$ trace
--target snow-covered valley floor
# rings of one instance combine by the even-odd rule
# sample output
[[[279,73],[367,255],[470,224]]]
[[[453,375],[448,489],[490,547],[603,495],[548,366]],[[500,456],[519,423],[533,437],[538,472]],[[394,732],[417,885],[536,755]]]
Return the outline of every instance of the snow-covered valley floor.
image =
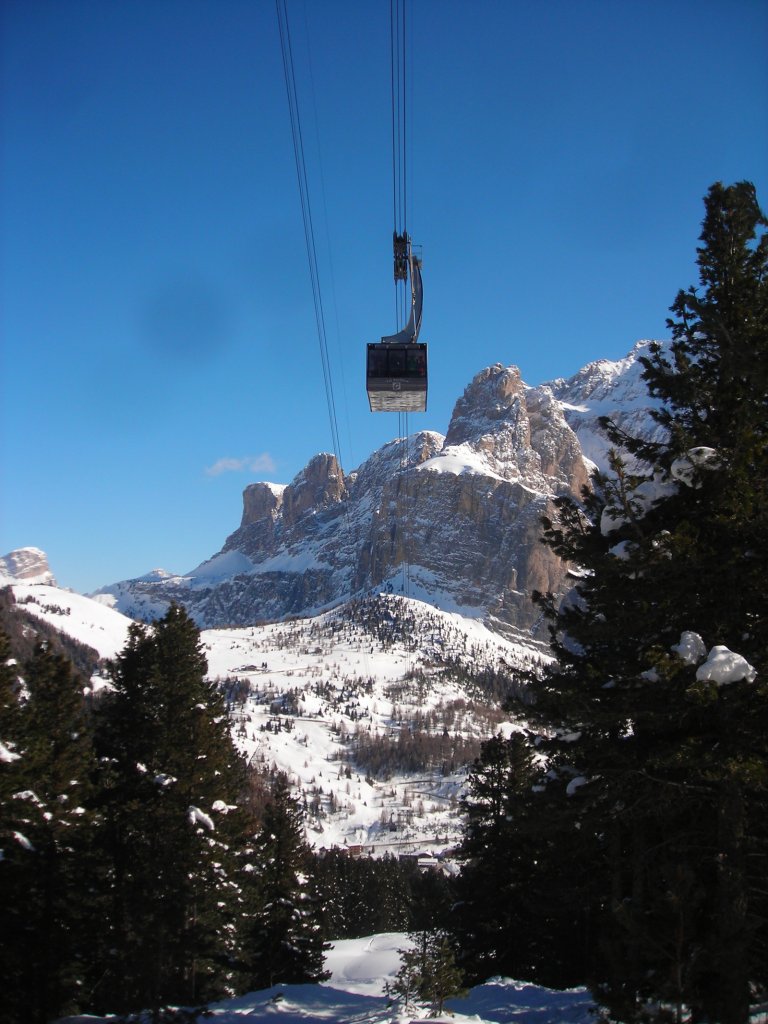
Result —
[[[207,1018],[216,1024],[306,1024],[315,1020],[333,1024],[395,1024],[427,1017],[427,1009],[392,1004],[385,991],[386,982],[394,977],[400,964],[399,950],[408,943],[405,934],[387,933],[363,938],[334,942],[326,957],[326,969],[331,972],[330,980],[319,985],[282,985],[211,1005],[209,1018],[199,1017],[200,1024]],[[557,991],[507,979],[494,979],[471,990],[465,998],[449,1000],[440,1019],[463,1024],[593,1024],[594,1004],[585,989]],[[66,1018],[67,1024],[106,1024],[111,1018],[79,1017]]]
[[[314,848],[356,848],[368,855],[424,853],[440,857],[457,844],[461,830],[460,801],[466,782],[466,766],[478,752],[482,739],[518,727],[476,684],[478,674],[530,669],[542,661],[541,651],[493,633],[483,621],[437,610],[419,601],[382,596],[310,618],[241,628],[205,630],[200,634],[210,677],[227,692],[234,740],[250,764],[283,771],[304,809],[307,838]],[[131,620],[102,603],[49,585],[16,584],[13,588],[19,606],[64,633],[95,648],[103,658],[114,658],[125,645]],[[403,769],[400,740],[414,737],[444,744],[444,753],[434,752],[429,768]],[[356,755],[362,746],[378,743],[378,757],[391,756],[392,765],[382,767]],[[92,679],[94,691],[110,684],[103,674]]]

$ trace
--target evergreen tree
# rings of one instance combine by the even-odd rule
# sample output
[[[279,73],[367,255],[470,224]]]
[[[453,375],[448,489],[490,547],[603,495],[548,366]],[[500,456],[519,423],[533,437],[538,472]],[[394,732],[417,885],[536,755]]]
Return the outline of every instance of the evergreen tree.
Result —
[[[12,1024],[23,1021],[24,1004],[20,981],[25,969],[26,945],[19,942],[19,937],[24,931],[24,909],[19,898],[19,879],[28,874],[26,862],[32,859],[33,850],[26,834],[29,830],[27,804],[13,795],[25,789],[19,765],[22,750],[21,717],[18,674],[10,652],[10,643],[6,634],[0,630],[0,977],[10,980],[3,995],[4,1011]]]
[[[742,1024],[748,1019],[750,988],[764,991],[768,977],[766,950],[766,835],[768,775],[768,685],[766,679],[766,528],[768,475],[768,234],[752,185],[710,188],[698,256],[701,286],[679,293],[672,307],[671,347],[656,346],[644,363],[644,379],[662,407],[655,415],[666,434],[661,443],[628,436],[611,423],[604,424],[615,446],[609,475],[598,476],[582,503],[559,498],[557,519],[546,523],[546,542],[583,571],[573,593],[556,609],[551,598],[540,599],[552,617],[556,664],[541,687],[536,712],[552,726],[545,800],[566,809],[558,815],[564,849],[571,838],[586,846],[595,865],[588,899],[603,953],[592,964],[595,991],[623,1021],[685,1012],[724,1024]]]
[[[381,932],[431,930],[448,927],[455,896],[451,879],[438,870],[423,871],[410,859],[401,860],[387,853],[382,858],[352,857],[346,850],[336,848],[314,855],[311,871],[315,878],[322,908],[323,933],[327,939],[356,938]]]
[[[23,670],[28,699],[18,704],[13,673],[3,666],[0,716],[6,737],[14,734],[13,759],[5,759],[2,798],[3,854],[0,870],[1,919],[4,978],[4,1008],[8,1020],[46,1022],[59,1014],[79,1009],[87,993],[92,940],[99,923],[97,896],[93,887],[99,868],[92,849],[95,824],[90,808],[95,765],[91,732],[80,680],[68,659],[40,645]]]
[[[459,884],[459,929],[465,969],[474,981],[483,980],[494,974],[529,977],[526,954],[528,939],[523,926],[525,890],[529,877],[528,866],[533,859],[530,854],[519,857],[525,810],[523,793],[530,788],[533,775],[531,751],[522,735],[514,734],[508,741],[499,735],[484,743],[480,755],[471,768],[468,780],[468,796],[465,802],[466,823],[459,855],[463,863]]]
[[[453,945],[447,932],[429,932],[426,961],[423,978],[422,991],[429,1002],[433,1013],[438,1015],[442,1014],[446,1000],[464,995],[462,970],[457,966]]]
[[[5,809],[13,786],[10,773],[6,767],[12,765],[19,757],[21,712],[19,698],[20,685],[15,667],[15,659],[12,659],[9,638],[0,627],[0,745],[0,808]]]
[[[456,963],[455,953],[448,932],[423,930],[409,933],[410,947],[400,950],[401,964],[393,982],[387,984],[387,993],[401,999],[405,1010],[418,1003],[428,1003],[433,1014],[442,1014],[446,999],[466,994],[462,987],[463,975]]]
[[[572,842],[570,852],[573,862],[568,871],[568,889],[553,886],[552,861],[557,848],[549,814],[538,795],[540,773],[529,736],[515,732],[507,739],[497,735],[483,744],[480,755],[470,770],[465,808],[465,826],[459,853],[463,865],[458,879],[456,913],[452,924],[461,952],[460,963],[470,980],[477,983],[497,974],[520,977],[550,985],[568,985],[583,979],[583,951],[584,925],[582,904],[571,895],[574,879],[583,869],[578,858],[578,843]]]
[[[325,945],[322,934],[320,909],[310,872],[311,854],[303,834],[300,809],[291,795],[287,779],[279,772],[273,779],[271,798],[265,809],[263,821],[253,840],[251,853],[245,868],[248,884],[246,890],[246,915],[241,942],[241,955],[248,989],[264,989],[280,983],[312,983],[325,979],[323,960]]]
[[[233,980],[234,932],[240,894],[233,877],[235,852],[245,825],[236,805],[243,788],[243,764],[232,743],[224,704],[215,686],[206,680],[206,663],[196,627],[184,610],[174,605],[152,628],[132,626],[127,644],[113,666],[114,693],[105,700],[98,717],[98,739],[103,765],[102,787],[103,842],[110,873],[110,906],[100,954],[104,969],[94,1006],[119,1012],[147,1008],[155,1010],[169,1002],[193,1004],[226,994]]]

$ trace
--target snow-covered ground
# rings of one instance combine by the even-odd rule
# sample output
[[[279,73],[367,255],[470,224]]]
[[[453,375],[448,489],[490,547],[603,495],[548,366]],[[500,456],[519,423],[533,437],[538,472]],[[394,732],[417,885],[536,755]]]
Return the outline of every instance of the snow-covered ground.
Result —
[[[399,950],[407,945],[407,935],[388,933],[333,943],[326,956],[326,969],[332,973],[330,979],[319,985],[281,985],[211,1005],[209,1019],[218,1024],[307,1024],[311,1021],[323,1021],[327,1024],[398,1024],[427,1016],[428,1009],[391,1003],[385,992],[386,983],[394,978],[400,965]],[[594,1005],[585,989],[558,991],[499,977],[470,990],[465,998],[449,1000],[440,1020],[465,1024],[592,1024]],[[81,1016],[66,1019],[69,1024],[96,1024],[109,1019]]]
[[[491,632],[480,619],[438,610],[420,601],[390,596],[305,619],[250,627],[208,630],[201,634],[210,677],[222,684],[229,695],[234,739],[247,758],[255,764],[284,771],[306,810],[306,835],[314,848],[355,847],[368,854],[423,852],[440,856],[456,844],[460,831],[459,803],[466,779],[466,768],[450,754],[452,742],[475,745],[497,731],[512,728],[508,718],[478,691],[472,680],[478,671],[536,666],[542,654]],[[52,586],[17,582],[12,586],[17,603],[62,632],[96,649],[104,659],[114,658],[126,641],[131,620],[102,602]],[[445,737],[446,764],[428,771],[379,773],[355,762],[353,751],[357,735],[397,744],[400,730]],[[94,689],[106,681],[97,676]]]
[[[510,723],[507,716],[474,689],[470,678],[457,678],[456,666],[469,673],[519,664],[532,653],[489,632],[480,621],[438,611],[417,601],[383,596],[372,620],[356,618],[343,610],[305,619],[257,627],[204,631],[202,637],[212,679],[236,680],[240,702],[232,705],[233,736],[249,760],[284,770],[307,811],[307,836],[314,847],[352,846],[370,854],[428,851],[440,855],[455,844],[460,830],[459,801],[466,778],[466,767],[448,753],[454,744],[476,744]],[[401,731],[410,735],[417,731],[444,738],[446,762],[426,771],[377,773],[353,756],[358,738],[396,745]]]
[[[12,589],[16,602],[27,611],[45,621],[59,631],[96,650],[102,658],[114,658],[125,645],[131,620],[113,609],[82,595],[50,585],[13,582]]]

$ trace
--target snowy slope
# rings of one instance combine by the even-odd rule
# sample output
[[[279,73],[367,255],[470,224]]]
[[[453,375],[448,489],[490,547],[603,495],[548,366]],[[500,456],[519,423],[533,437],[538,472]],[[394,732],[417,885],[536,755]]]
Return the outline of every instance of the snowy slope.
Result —
[[[408,945],[407,936],[395,932],[358,939],[337,941],[326,955],[326,968],[331,971],[331,978],[321,985],[282,986],[213,1005],[211,1019],[218,1024],[239,1024],[243,1021],[265,1021],[280,1018],[287,1023],[323,1020],[330,1022],[361,1021],[384,1024],[409,1021],[427,1016],[427,1010],[392,1004],[385,994],[385,983],[393,979],[399,967],[399,950]],[[448,1000],[442,1021],[452,1021],[456,1024],[483,1024],[487,1022],[529,1024],[587,1024],[594,1019],[594,1004],[585,989],[556,991],[499,977],[471,990],[465,998]]]
[[[307,837],[315,847],[359,847],[367,853],[422,852],[442,854],[456,843],[460,830],[459,804],[466,778],[465,764],[477,754],[480,742],[496,732],[517,727],[478,687],[478,674],[534,670],[545,660],[539,648],[510,640],[488,629],[482,620],[436,609],[420,601],[381,594],[312,618],[258,626],[204,631],[201,635],[210,678],[219,682],[228,695],[234,740],[249,760],[257,765],[286,772],[294,793],[305,805]],[[96,649],[104,659],[114,658],[125,645],[131,620],[102,603],[52,586],[17,583],[12,587],[17,604],[63,633]],[[377,772],[355,758],[356,736],[390,745],[396,753],[400,735],[412,737],[414,733],[431,735],[445,752],[443,759],[421,771]]]
[[[11,588],[17,603],[30,613],[43,620],[59,631],[95,649],[102,658],[114,658],[125,645],[131,620],[108,606],[76,593],[53,586],[33,583],[14,583]]]
[[[460,830],[459,806],[467,772],[459,763],[417,772],[375,775],[353,759],[356,733],[397,744],[399,733],[421,728],[436,735],[476,745],[496,731],[517,727],[498,707],[478,693],[473,679],[481,670],[509,672],[510,667],[535,668],[543,659],[539,651],[501,638],[477,620],[439,611],[417,601],[384,595],[320,616],[264,626],[202,632],[211,677],[220,681],[232,696],[233,736],[249,760],[268,768],[274,765],[288,774],[294,792],[307,808],[307,835],[314,847],[358,846],[368,853],[432,851],[441,854],[455,844]]]
[[[399,1024],[426,1016],[427,1010],[392,1004],[385,994],[385,984],[394,978],[399,966],[399,950],[407,946],[407,936],[395,932],[357,939],[334,942],[326,957],[326,967],[331,973],[330,979],[321,985],[282,985],[213,1004],[206,1019],[218,1024],[306,1024],[323,1020],[328,1024],[365,1021],[371,1024]],[[594,1019],[594,1004],[585,989],[558,991],[499,977],[471,990],[465,998],[449,1000],[442,1021],[450,1020],[455,1024],[590,1024]],[[81,1016],[66,1018],[66,1024],[106,1024],[107,1018]]]

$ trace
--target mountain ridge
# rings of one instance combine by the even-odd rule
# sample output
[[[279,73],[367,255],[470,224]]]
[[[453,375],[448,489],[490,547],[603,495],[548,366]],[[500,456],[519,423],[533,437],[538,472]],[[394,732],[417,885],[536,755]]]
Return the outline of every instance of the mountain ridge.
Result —
[[[579,495],[594,468],[607,469],[608,443],[597,421],[606,414],[631,433],[657,438],[659,429],[649,414],[654,405],[643,383],[641,359],[653,342],[639,341],[622,360],[595,359],[573,375],[532,387],[524,383],[518,368],[497,363],[478,372],[457,401],[445,435],[429,429],[387,442],[353,471],[344,475],[333,453],[317,453],[288,485],[258,480],[244,487],[241,523],[226,538],[220,550],[183,575],[157,568],[139,577],[104,586],[90,596],[133,619],[149,621],[163,614],[172,601],[183,604],[202,628],[242,625],[316,614],[366,594],[394,592],[413,596],[445,610],[480,617],[505,634],[546,642],[542,621],[529,596],[533,590],[561,593],[567,586],[567,567],[540,543],[540,523],[557,494]],[[5,580],[56,585],[44,551],[25,547],[0,559],[0,573]]]
[[[572,376],[533,387],[525,384],[517,367],[495,364],[477,373],[456,403],[446,435],[428,429],[386,443],[346,476],[332,453],[316,453],[288,485],[257,481],[244,488],[242,520],[216,553],[182,576],[160,570],[101,588],[93,597],[136,619],[151,619],[162,614],[172,600],[184,605],[202,628],[238,625],[316,614],[353,598],[380,591],[406,593],[445,609],[485,618],[503,630],[544,640],[541,618],[530,598],[532,590],[562,592],[567,583],[567,567],[539,542],[541,518],[559,493],[579,494],[594,467],[606,468],[608,444],[598,427],[598,416],[609,414],[626,429],[650,435],[655,428],[649,413],[653,405],[641,380],[640,358],[653,343],[641,340],[621,361],[595,360]]]

